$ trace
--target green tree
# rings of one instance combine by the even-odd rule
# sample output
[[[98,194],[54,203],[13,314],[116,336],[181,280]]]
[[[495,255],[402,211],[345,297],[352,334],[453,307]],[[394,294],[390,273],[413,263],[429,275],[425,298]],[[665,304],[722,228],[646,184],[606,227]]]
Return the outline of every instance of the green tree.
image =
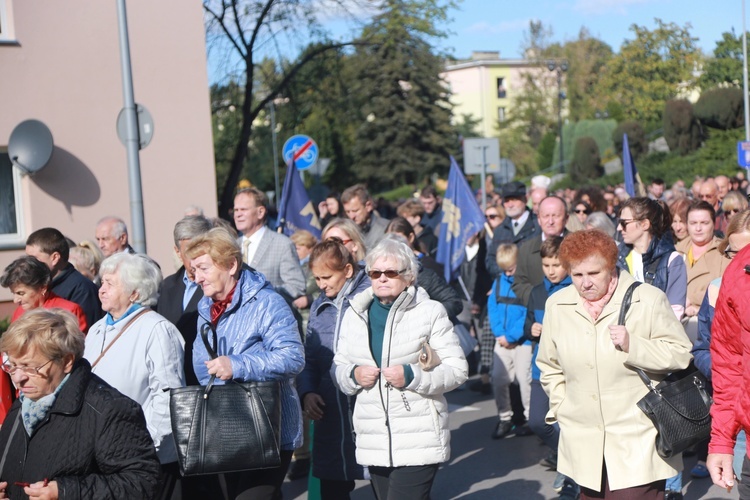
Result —
[[[717,41],[713,56],[714,57],[708,58],[703,68],[703,72],[699,79],[699,84],[702,89],[709,89],[722,84],[729,84],[740,87],[742,80],[743,61],[742,40],[741,34],[736,36],[733,29],[731,32],[723,32],[721,40]]]
[[[680,99],[681,100],[671,100],[666,103],[663,120],[664,136],[671,150],[683,155],[687,154],[699,148],[702,140],[702,131],[697,119],[694,115],[692,105],[689,101]]]
[[[683,27],[656,19],[656,28],[652,30],[634,24],[630,28],[636,38],[624,42],[618,54],[612,57],[605,66],[598,84],[598,92],[608,96],[610,101],[619,102],[623,107],[625,117],[636,120],[647,125],[647,129],[656,126],[660,123],[666,100],[675,98],[681,90],[688,90],[694,85],[692,73],[700,61],[701,55],[696,45],[697,39],[690,34],[691,25],[687,24]]]
[[[605,110],[607,105],[607,97],[598,92],[598,82],[602,71],[612,57],[612,50],[610,46],[597,38],[592,37],[586,28],[581,28],[577,39],[564,44],[562,48],[563,56],[568,62],[568,70],[566,76],[566,83],[569,114],[569,120],[576,121],[593,118],[597,112]]]
[[[440,75],[443,68],[443,59],[435,54],[429,40],[440,35],[433,22],[444,18],[447,6],[435,0],[414,1],[384,0],[382,13],[363,31],[363,40],[367,40],[367,45],[360,45],[352,58],[358,77],[352,90],[361,101],[361,114],[364,118],[357,128],[354,149],[357,176],[374,190],[395,185],[415,184],[430,173],[446,174],[449,165],[448,156],[456,147],[451,124],[451,107],[445,84]]]

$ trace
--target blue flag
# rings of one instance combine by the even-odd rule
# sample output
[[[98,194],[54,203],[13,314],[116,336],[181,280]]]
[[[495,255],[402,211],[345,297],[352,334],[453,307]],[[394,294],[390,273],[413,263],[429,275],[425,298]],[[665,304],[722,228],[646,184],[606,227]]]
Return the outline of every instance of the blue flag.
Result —
[[[298,230],[306,230],[313,234],[316,238],[321,239],[321,225],[300,177],[298,170],[294,164],[290,162],[288,166],[279,206],[279,217],[278,215],[279,226],[282,227],[285,235],[289,236]]]
[[[628,138],[627,134],[624,134],[623,139],[623,167],[626,193],[627,192],[630,197],[645,196],[645,190],[637,169],[633,161],[629,148]]]
[[[445,279],[448,283],[452,280],[465,258],[465,247],[469,239],[482,229],[485,219],[484,214],[480,208],[469,185],[452,155],[450,159],[451,163],[447,189],[442,204],[442,221],[440,228],[436,259],[440,263],[444,264]]]

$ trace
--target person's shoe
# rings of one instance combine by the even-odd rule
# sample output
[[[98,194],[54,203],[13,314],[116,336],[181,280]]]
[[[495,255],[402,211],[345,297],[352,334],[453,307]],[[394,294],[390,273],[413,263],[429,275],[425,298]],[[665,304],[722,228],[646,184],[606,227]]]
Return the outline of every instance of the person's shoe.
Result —
[[[498,421],[498,422],[492,435],[492,439],[501,439],[509,435],[514,425],[509,421]]]
[[[561,492],[566,482],[567,478],[566,476],[558,472],[553,483],[553,490],[558,493]]]
[[[551,451],[545,458],[540,460],[539,465],[540,465],[550,470],[557,470],[557,454]]]
[[[480,380],[476,380],[469,385],[469,388],[471,391],[478,392],[483,395],[489,395],[492,391],[492,387],[490,383],[484,383]]]
[[[289,472],[287,477],[291,481],[308,477],[310,468],[310,458],[304,459],[296,460],[292,465]]]
[[[534,434],[533,432],[528,425],[529,424],[524,424],[520,426],[514,426],[513,429],[513,434],[519,437],[523,437],[532,435]]]
[[[710,476],[710,474],[706,466],[706,463],[702,461],[698,461],[693,467],[690,472],[691,476],[694,478],[700,478],[698,479],[706,478]]]
[[[683,495],[680,491],[676,491],[668,490],[666,492],[665,490],[664,500],[683,500]]]
[[[558,498],[560,500],[578,500],[580,493],[580,488],[573,482],[567,477],[563,476],[565,479],[563,486],[559,492],[560,494]]]

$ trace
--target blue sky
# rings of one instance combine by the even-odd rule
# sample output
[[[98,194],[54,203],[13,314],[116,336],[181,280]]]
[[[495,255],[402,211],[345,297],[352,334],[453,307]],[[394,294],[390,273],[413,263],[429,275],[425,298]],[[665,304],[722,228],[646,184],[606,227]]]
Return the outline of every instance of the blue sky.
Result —
[[[711,54],[722,33],[734,27],[737,34],[742,32],[742,0],[509,0],[464,0],[449,14],[453,21],[445,27],[452,32],[448,39],[439,42],[440,46],[451,51],[454,57],[467,58],[473,50],[499,50],[502,58],[520,58],[524,31],[528,30],[529,20],[541,20],[544,25],[553,29],[552,41],[564,42],[576,38],[581,27],[587,27],[591,35],[605,41],[617,52],[624,40],[634,38],[629,26],[636,24],[652,29],[655,27],[654,17],[683,26],[690,23],[692,36],[699,38],[698,45],[706,54]]]

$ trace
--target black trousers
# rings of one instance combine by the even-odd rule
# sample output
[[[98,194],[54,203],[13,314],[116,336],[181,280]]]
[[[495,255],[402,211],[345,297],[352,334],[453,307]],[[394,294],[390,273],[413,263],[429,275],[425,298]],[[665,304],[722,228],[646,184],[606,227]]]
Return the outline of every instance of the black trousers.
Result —
[[[336,480],[320,479],[320,488],[321,498],[324,500],[350,500],[350,493],[354,490],[356,483],[352,480],[348,481],[340,480],[342,481]]]
[[[371,478],[371,485],[378,500],[429,500],[431,487],[440,464],[432,464],[421,466],[387,467],[369,467]]]
[[[279,467],[268,469],[263,469],[231,473],[224,474],[229,500],[276,500],[281,498],[281,486],[284,480],[293,454],[292,450],[288,451],[281,451],[281,463]]]
[[[559,429],[545,422],[545,418],[549,408],[549,398],[543,389],[539,380],[532,380],[531,385],[530,405],[529,416],[529,426],[534,433],[553,451],[557,453],[559,438]]]
[[[750,460],[746,454],[744,458],[742,468],[740,481],[738,487],[739,494],[740,500],[750,500]]]

